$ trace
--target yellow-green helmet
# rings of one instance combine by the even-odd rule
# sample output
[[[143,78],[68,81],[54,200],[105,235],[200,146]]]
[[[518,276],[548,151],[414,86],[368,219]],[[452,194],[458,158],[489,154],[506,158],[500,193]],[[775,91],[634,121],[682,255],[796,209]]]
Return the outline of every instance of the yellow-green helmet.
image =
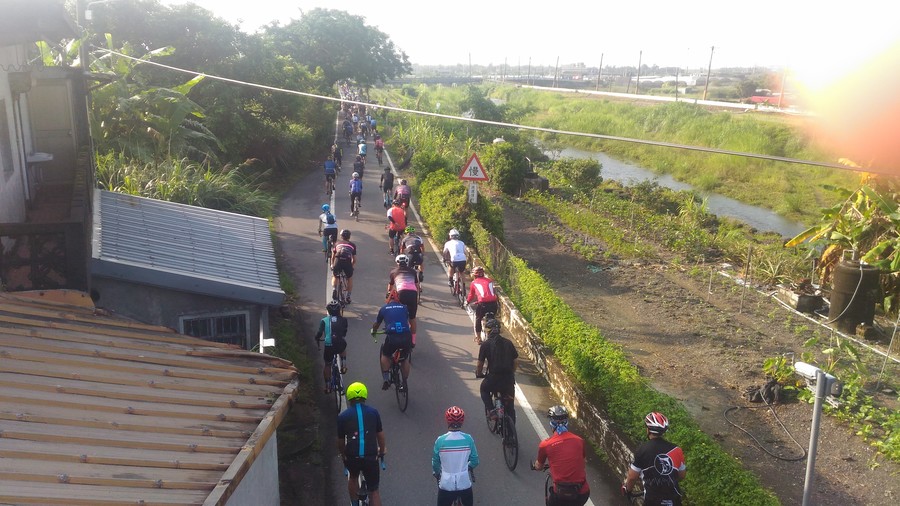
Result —
[[[346,392],[346,398],[348,402],[354,400],[358,399],[365,400],[367,399],[367,388],[363,383],[359,382],[354,382],[347,387]]]

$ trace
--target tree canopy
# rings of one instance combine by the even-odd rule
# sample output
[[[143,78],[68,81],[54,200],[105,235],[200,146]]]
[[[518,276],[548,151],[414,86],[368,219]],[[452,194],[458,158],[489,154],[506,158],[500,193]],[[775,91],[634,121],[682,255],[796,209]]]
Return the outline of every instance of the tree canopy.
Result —
[[[406,54],[397,48],[387,35],[376,28],[366,25],[363,17],[332,9],[317,8],[303,14],[301,18],[282,26],[275,24],[269,26],[267,33],[279,51],[290,56],[313,72],[318,68],[322,69],[327,83],[333,84],[342,80],[351,80],[365,88],[409,73],[412,69]]]

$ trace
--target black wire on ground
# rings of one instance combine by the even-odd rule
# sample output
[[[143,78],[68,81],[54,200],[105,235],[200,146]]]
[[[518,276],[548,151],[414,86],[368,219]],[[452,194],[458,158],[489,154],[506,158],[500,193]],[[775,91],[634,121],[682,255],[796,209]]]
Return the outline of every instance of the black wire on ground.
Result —
[[[772,404],[769,404],[764,398],[765,406],[751,406],[747,407],[735,406],[729,408],[724,411],[723,415],[726,421],[733,426],[748,435],[759,447],[762,450],[769,455],[779,460],[791,462],[804,460],[807,456],[808,452],[793,436],[778,416]],[[771,410],[773,415],[789,438],[802,450],[802,455],[798,457],[794,457],[788,458],[777,455],[769,450],[751,433],[728,418],[729,412],[741,409],[759,409],[767,406]]]

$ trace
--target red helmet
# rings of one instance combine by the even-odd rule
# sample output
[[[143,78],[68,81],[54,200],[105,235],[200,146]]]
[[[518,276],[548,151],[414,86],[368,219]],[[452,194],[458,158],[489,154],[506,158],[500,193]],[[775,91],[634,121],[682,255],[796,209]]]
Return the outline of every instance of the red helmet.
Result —
[[[451,428],[458,429],[462,427],[465,418],[465,414],[463,410],[457,406],[453,406],[448,408],[445,414],[445,417],[449,427]]]
[[[666,417],[662,413],[656,412],[650,412],[645,418],[645,424],[649,432],[653,434],[660,435],[664,434],[668,430],[669,423]]]

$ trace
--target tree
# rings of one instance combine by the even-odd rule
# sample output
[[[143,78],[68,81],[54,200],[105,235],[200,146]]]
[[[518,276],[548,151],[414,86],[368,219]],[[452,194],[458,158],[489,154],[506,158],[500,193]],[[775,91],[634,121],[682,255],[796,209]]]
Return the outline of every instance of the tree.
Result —
[[[521,188],[530,167],[524,151],[513,143],[507,142],[500,142],[486,146],[481,159],[491,179],[489,183],[491,187],[509,195],[515,195]]]
[[[601,170],[601,163],[595,159],[579,159],[566,157],[553,162],[551,168],[562,184],[568,185],[577,190],[589,191],[597,186],[603,180],[600,176]]]
[[[323,71],[326,82],[330,85],[342,80],[352,80],[364,88],[410,73],[412,68],[405,53],[397,49],[387,35],[376,28],[367,26],[363,17],[332,9],[316,8],[306,13],[298,20],[293,20],[285,26],[272,25],[265,31],[280,51],[291,56],[296,61],[304,65],[313,73],[319,67]]]

